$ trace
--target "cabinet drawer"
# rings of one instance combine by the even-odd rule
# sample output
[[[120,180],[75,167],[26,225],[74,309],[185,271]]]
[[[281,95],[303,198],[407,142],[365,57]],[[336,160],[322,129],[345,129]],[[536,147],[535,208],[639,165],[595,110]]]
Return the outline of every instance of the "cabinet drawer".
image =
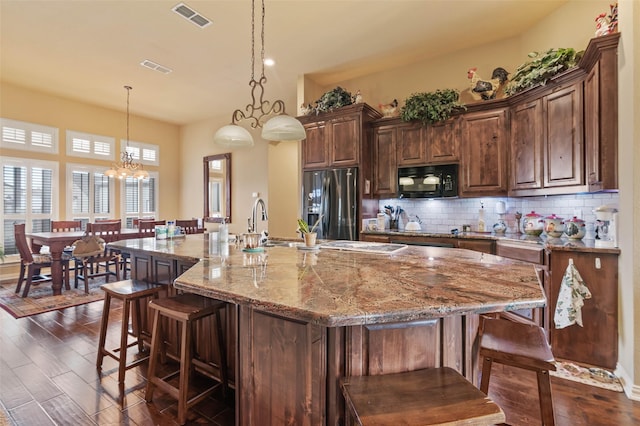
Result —
[[[513,242],[497,241],[496,246],[496,255],[537,264],[544,264],[544,249],[542,246],[538,246]]]

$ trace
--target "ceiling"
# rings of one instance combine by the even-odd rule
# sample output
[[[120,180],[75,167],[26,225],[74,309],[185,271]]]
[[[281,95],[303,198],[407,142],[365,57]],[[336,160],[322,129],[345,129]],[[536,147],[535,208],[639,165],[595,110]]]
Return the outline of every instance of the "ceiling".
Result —
[[[185,4],[212,21],[211,25],[201,28],[171,10],[181,1],[147,0],[0,0],[0,75],[3,81],[49,93],[118,110],[126,109],[126,85],[131,85],[131,113],[177,124],[185,124],[227,114],[250,103],[251,49],[251,0],[185,0]],[[321,85],[328,85],[361,75],[404,65],[453,51],[519,35],[568,0],[266,0],[265,56],[275,58],[276,66],[266,69],[265,99],[295,98],[297,78],[306,74]],[[256,7],[256,79],[260,72],[260,3]],[[167,75],[141,66],[145,59],[174,70]],[[290,114],[297,113],[292,105],[288,105]]]

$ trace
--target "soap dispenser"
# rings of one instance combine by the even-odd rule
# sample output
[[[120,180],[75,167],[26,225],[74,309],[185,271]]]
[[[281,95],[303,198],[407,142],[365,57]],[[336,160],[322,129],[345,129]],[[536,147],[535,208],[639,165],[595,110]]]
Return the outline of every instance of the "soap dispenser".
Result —
[[[485,232],[484,206],[482,202],[481,203],[481,207],[479,210],[478,215],[478,219],[477,232]]]

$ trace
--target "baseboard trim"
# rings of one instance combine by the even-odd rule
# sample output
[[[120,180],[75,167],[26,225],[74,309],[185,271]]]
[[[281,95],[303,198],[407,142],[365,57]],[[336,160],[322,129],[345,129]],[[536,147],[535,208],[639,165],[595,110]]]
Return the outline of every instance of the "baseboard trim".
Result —
[[[640,385],[634,384],[632,378],[622,366],[620,363],[617,363],[615,374],[620,380],[622,384],[625,393],[628,398],[635,401],[640,401]]]

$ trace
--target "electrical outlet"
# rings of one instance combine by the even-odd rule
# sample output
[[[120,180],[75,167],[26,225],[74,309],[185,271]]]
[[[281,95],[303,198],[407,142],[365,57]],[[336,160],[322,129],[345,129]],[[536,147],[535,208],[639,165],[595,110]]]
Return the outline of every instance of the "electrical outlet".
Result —
[[[596,257],[595,260],[595,268],[597,269],[601,269],[601,259],[598,257]]]

